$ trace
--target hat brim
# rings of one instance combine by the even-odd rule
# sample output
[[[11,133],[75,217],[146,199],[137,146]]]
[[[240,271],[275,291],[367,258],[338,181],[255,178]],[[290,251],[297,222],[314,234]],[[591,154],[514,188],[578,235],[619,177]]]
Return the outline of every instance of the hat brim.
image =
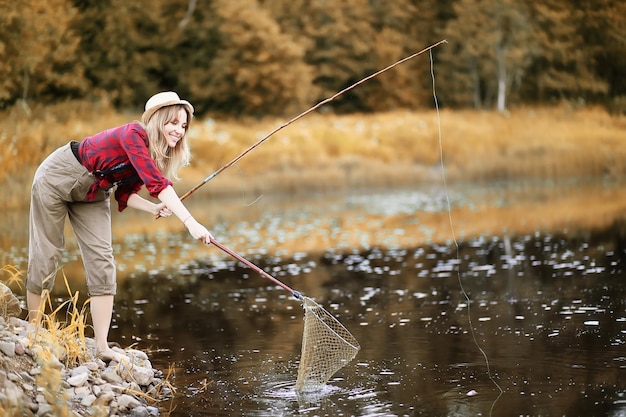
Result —
[[[154,113],[162,108],[175,105],[183,105],[191,117],[194,113],[194,109],[190,102],[186,100],[178,99],[180,100],[175,100],[164,102],[150,108],[143,113],[141,119],[144,124],[147,124],[150,119]]]

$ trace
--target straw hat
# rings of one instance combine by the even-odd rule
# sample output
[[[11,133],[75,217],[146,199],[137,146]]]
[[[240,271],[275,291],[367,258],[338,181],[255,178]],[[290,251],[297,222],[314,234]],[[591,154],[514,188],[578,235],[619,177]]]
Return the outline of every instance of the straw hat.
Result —
[[[170,91],[162,92],[153,95],[146,103],[145,110],[142,116],[142,123],[147,124],[149,120],[156,111],[164,107],[179,104],[184,106],[191,116],[195,110],[189,101],[180,99],[177,93]]]

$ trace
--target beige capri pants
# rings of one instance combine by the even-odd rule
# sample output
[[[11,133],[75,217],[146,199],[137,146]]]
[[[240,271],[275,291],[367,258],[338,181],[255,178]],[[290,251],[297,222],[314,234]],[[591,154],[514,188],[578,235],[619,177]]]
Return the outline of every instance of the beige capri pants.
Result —
[[[85,197],[94,180],[93,176],[80,163],[74,155],[69,143],[56,150],[45,159],[35,172],[31,194],[29,241],[29,256],[26,289],[34,294],[41,294],[43,289],[51,291],[54,285],[55,272],[60,266],[65,245],[64,230],[66,217],[68,218],[77,239],[86,273],[87,287],[90,296],[116,295],[116,272],[112,247],[110,200],[110,191],[99,189],[94,201],[85,202]]]

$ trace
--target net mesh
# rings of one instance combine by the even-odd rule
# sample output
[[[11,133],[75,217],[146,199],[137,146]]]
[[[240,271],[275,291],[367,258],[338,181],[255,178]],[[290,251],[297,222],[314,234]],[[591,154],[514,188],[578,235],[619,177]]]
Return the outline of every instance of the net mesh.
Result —
[[[352,360],[360,349],[359,343],[352,335],[339,321],[313,300],[307,297],[302,297],[303,305],[305,311],[301,358],[295,387],[297,391],[306,392],[313,392],[321,390],[333,375]]]

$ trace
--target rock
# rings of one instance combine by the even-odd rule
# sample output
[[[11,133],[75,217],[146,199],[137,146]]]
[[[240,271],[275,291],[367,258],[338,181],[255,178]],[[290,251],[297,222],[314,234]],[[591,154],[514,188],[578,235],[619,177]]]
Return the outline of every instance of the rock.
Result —
[[[11,382],[7,382],[4,386],[4,394],[6,398],[7,403],[12,406],[18,406],[23,400],[23,395],[21,390],[15,384]]]
[[[29,400],[27,400],[25,405],[31,412],[36,413],[39,407],[37,403],[33,401]]]
[[[64,368],[64,366],[61,360],[54,355],[52,355],[52,356],[46,363],[46,365],[51,366],[49,367],[55,368],[60,370]]]
[[[39,408],[38,406],[37,416],[46,417],[50,416],[51,417],[53,416],[53,412],[52,408],[49,404],[45,403],[40,403]]]
[[[24,371],[20,371],[19,374],[20,377],[25,381],[30,382],[28,383],[33,383],[35,382],[35,378],[32,377],[28,372]]]
[[[15,354],[16,345],[14,342],[6,341],[0,341],[0,352],[1,352],[5,355],[11,358],[15,356],[16,352]]]
[[[74,396],[77,397],[83,398],[87,396],[92,394],[92,390],[90,387],[86,386],[79,386],[74,389]]]
[[[140,366],[131,366],[129,370],[128,365],[124,365],[122,373],[127,382],[135,381],[139,386],[147,386],[153,381],[154,377],[154,373],[151,369]]]
[[[2,314],[6,306],[8,312],[21,314],[21,310],[15,307],[10,294],[0,286],[0,415],[28,415],[40,417],[59,415],[78,417],[86,416],[97,407],[103,407],[105,414],[120,417],[147,417],[160,416],[158,407],[147,406],[148,396],[158,395],[157,402],[174,394],[166,386],[155,390],[156,385],[163,384],[162,372],[153,369],[147,353],[136,349],[112,348],[127,357],[127,361],[106,363],[98,358],[81,358],[82,363],[68,365],[64,360],[68,357],[65,345],[58,343],[59,338],[46,329],[15,317],[7,317]],[[85,337],[84,341],[87,354],[95,349],[95,339]],[[59,411],[59,406],[68,408]],[[8,299],[8,304],[1,304]]]
[[[147,407],[141,406],[139,406],[134,409],[133,409],[131,413],[131,417],[150,417],[150,415],[149,411]]]
[[[28,324],[27,322],[23,320],[18,317],[10,317],[7,322],[16,332],[20,332],[21,331],[23,326]]]
[[[87,382],[89,378],[89,374],[87,373],[80,373],[70,377],[65,381],[71,386],[74,387],[80,387],[84,386]]]
[[[121,384],[123,381],[122,377],[115,372],[115,370],[111,368],[107,368],[102,372],[101,377],[106,381],[115,384]]]
[[[81,400],[81,405],[86,407],[90,407],[95,402],[96,398],[96,396],[92,394],[90,394],[86,396]]]
[[[98,370],[99,368],[100,370],[100,365],[95,361],[91,361],[84,363],[82,366],[86,367],[88,370],[93,372]]]
[[[98,401],[99,403],[104,405],[108,405],[115,399],[115,395],[111,392],[107,392],[98,397]]]
[[[127,388],[128,391],[133,392],[139,392],[143,391],[142,389],[136,382],[132,381],[133,382],[128,383]]]
[[[131,410],[141,405],[141,403],[135,398],[131,396],[126,394],[122,394],[118,399],[118,403],[119,407],[124,409]]]
[[[148,360],[148,356],[145,352],[134,349],[128,349],[127,351],[123,351],[120,353],[122,353],[133,359],[136,359],[140,361],[146,361]]]
[[[81,374],[85,374],[89,375],[90,371],[90,369],[86,366],[82,365],[80,366],[79,366],[70,370],[70,374],[72,377]]]
[[[13,293],[10,288],[0,282],[0,315],[4,320],[8,320],[11,317],[18,317],[22,311],[19,300]]]

